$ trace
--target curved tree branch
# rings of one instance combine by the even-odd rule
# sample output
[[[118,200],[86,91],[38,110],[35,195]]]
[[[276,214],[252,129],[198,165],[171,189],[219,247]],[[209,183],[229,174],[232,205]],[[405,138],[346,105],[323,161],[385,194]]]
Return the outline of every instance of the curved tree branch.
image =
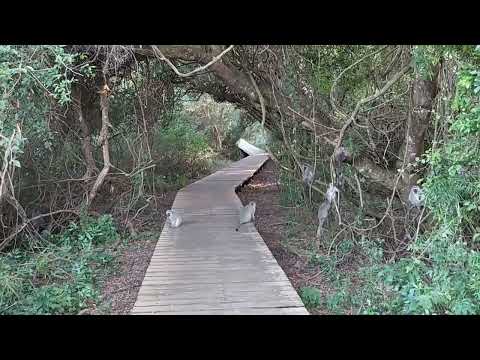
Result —
[[[349,70],[354,67],[367,58],[375,55],[379,53],[384,50],[388,46],[383,46],[383,47],[371,53],[367,54],[346,68],[334,79],[330,93],[330,102],[334,112],[336,112],[346,119],[347,115],[339,109],[338,108],[335,103],[334,94],[337,84],[340,78]]]
[[[161,60],[166,62],[167,64],[178,76],[183,77],[188,77],[196,73],[206,69],[223,57],[226,53],[233,49],[234,45],[231,45],[226,49],[218,55],[213,58],[210,62],[205,65],[198,68],[188,73],[180,73],[179,71],[167,57],[165,57],[159,47],[153,44],[152,48],[154,52],[155,55]]]

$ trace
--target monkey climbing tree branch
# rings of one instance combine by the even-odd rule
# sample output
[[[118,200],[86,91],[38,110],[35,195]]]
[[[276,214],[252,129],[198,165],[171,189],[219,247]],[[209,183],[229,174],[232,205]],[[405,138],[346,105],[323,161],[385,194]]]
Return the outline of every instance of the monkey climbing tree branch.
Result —
[[[340,130],[340,133],[336,141],[336,144],[330,160],[330,169],[332,180],[332,184],[336,184],[336,168],[334,165],[336,162],[336,158],[338,155],[345,133],[348,128],[354,121],[358,114],[362,106],[374,100],[382,95],[389,89],[404,75],[409,71],[411,67],[410,63],[408,63],[385,84],[382,88],[371,95],[358,101],[356,105],[354,110]],[[396,190],[398,183],[399,177],[398,175],[392,192],[392,196],[388,204],[387,210],[381,220],[380,223],[384,220],[387,215],[392,203]],[[340,216],[339,218],[339,223],[341,223]],[[363,199],[361,198],[361,203],[363,203]],[[360,198],[361,196],[361,189],[360,191]]]
[[[180,73],[180,72],[170,60],[166,57],[165,57],[161,51],[158,46],[154,45],[152,47],[155,55],[161,60],[166,62],[167,64],[178,76],[183,77],[188,77],[196,73],[206,69],[223,57],[226,53],[233,49],[234,45],[231,45],[226,49],[218,55],[213,58],[210,62],[205,65],[198,68],[188,73]]]

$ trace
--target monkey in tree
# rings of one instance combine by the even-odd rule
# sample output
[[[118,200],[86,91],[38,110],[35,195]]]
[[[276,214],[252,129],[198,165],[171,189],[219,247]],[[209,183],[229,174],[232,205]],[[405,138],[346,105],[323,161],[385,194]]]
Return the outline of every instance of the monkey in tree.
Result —
[[[304,184],[310,186],[313,184],[314,178],[314,172],[312,168],[308,165],[307,164],[303,164],[301,168],[302,172],[302,180]]]
[[[409,193],[408,200],[412,208],[419,208],[423,206],[424,204],[425,197],[422,189],[418,186],[412,186]]]
[[[325,199],[318,209],[317,217],[318,217],[319,224],[317,230],[316,237],[320,239],[323,229],[323,224],[327,218],[330,210],[331,204],[333,202],[338,191],[337,187],[332,184],[331,183],[325,195]]]
[[[334,163],[336,175],[336,183],[335,185],[340,188],[342,188],[344,183],[343,170],[343,164],[346,163],[350,163],[352,159],[351,155],[346,148],[342,145],[335,151],[334,156]]]
[[[106,82],[98,92],[100,95],[105,96],[110,96],[112,91],[110,89]]]

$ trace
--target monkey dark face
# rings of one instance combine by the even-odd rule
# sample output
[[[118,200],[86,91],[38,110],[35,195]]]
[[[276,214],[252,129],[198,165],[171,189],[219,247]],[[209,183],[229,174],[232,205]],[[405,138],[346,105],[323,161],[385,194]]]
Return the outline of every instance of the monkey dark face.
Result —
[[[424,195],[422,189],[417,186],[413,186],[410,190],[409,194],[408,199],[411,205],[415,207],[419,207],[423,205],[424,199]]]
[[[337,163],[350,162],[351,160],[351,156],[348,151],[344,146],[340,146],[336,152],[335,155],[335,159]]]

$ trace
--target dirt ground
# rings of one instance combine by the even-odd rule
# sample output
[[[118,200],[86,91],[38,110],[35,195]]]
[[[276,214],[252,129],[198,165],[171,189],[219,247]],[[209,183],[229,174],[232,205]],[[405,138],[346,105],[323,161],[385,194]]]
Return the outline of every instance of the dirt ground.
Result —
[[[288,277],[297,292],[304,286],[312,286],[320,290],[325,295],[332,292],[327,281],[322,276],[320,267],[308,265],[308,257],[296,254],[294,250],[289,249],[283,244],[287,237],[288,215],[289,209],[281,206],[280,201],[280,189],[278,185],[279,173],[273,161],[269,160],[259,172],[236,193],[244,204],[254,200],[257,204],[255,225],[273,255]],[[307,248],[309,243],[313,241],[314,233],[311,228],[307,229],[297,224],[294,237],[299,248]],[[314,222],[309,213],[306,210],[302,217],[306,223]],[[329,314],[328,310],[321,309],[310,310],[310,314]]]
[[[114,315],[121,315],[128,314],[133,307],[139,290],[159,236],[165,221],[165,211],[171,208],[176,195],[176,191],[172,191],[156,198],[149,207],[145,209],[134,224],[135,229],[139,234],[132,239],[126,244],[119,247],[118,268],[116,272],[104,280],[101,285],[102,299],[102,308],[106,308],[105,312],[96,312]],[[148,233],[141,232],[148,229]]]
[[[238,195],[244,205],[253,199],[257,204],[255,225],[272,253],[298,292],[303,286],[312,286],[320,290],[322,294],[326,295],[332,292],[327,280],[323,276],[320,267],[308,265],[308,257],[289,248],[285,244],[289,223],[289,209],[281,206],[280,202],[279,173],[274,163],[270,159],[255,176],[238,191]],[[133,240],[119,248],[119,268],[117,272],[106,279],[102,286],[102,303],[108,304],[106,314],[128,314],[134,304],[139,289],[165,220],[165,211],[170,208],[177,192],[171,192],[164,195],[156,202],[156,206],[151,206],[144,211],[139,219],[139,234],[144,229],[150,229],[150,236],[139,236],[137,240]],[[307,248],[314,238],[314,232],[311,227],[307,229],[301,224],[297,224],[294,229],[294,237],[297,248]],[[311,314],[329,314],[328,310],[320,308],[315,310],[311,310]],[[305,209],[305,223],[313,222],[311,215]]]

